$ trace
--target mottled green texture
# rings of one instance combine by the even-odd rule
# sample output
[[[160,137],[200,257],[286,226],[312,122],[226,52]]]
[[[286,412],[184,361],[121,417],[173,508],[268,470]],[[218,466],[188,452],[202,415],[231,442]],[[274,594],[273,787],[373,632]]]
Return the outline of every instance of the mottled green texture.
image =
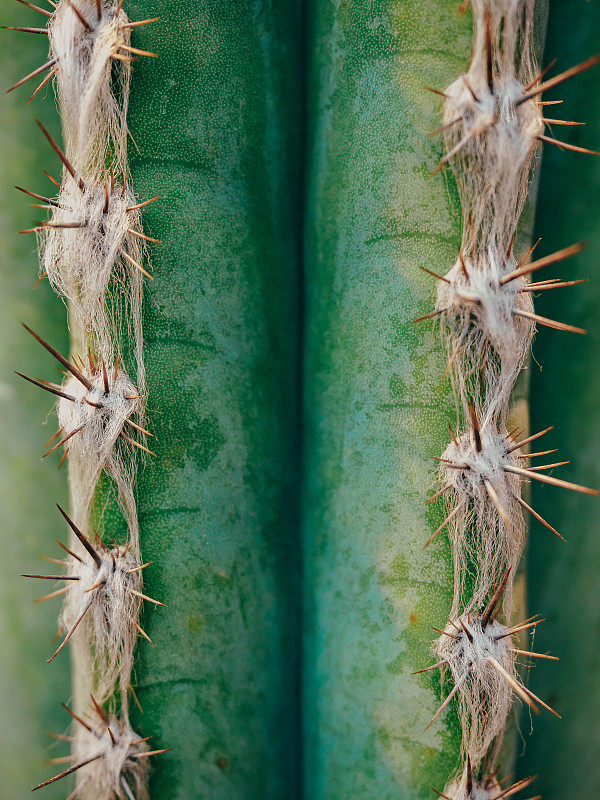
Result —
[[[298,785],[297,650],[298,541],[297,532],[297,300],[300,109],[300,4],[295,0],[269,3],[247,0],[242,2],[142,0],[126,5],[132,19],[160,16],[160,22],[134,31],[133,45],[159,53],[159,58],[135,63],[129,126],[138,149],[130,147],[133,184],[141,199],[160,194],[163,199],[143,212],[146,232],[164,242],[152,252],[154,282],[147,284],[143,322],[149,393],[149,426],[156,435],[151,447],[157,454],[139,474],[138,493],[142,554],[154,563],[145,572],[146,592],[168,604],[168,609],[146,608],[143,624],[156,647],[140,640],[136,691],[145,713],[134,721],[155,747],[174,747],[171,753],[156,759],[151,784],[152,800],[265,800],[296,797]]]
[[[66,535],[54,502],[66,502],[66,473],[57,473],[58,454],[40,463],[44,444],[56,430],[51,396],[24,382],[12,370],[55,380],[51,357],[20,327],[23,320],[64,350],[68,347],[64,308],[45,283],[32,292],[38,271],[34,236],[17,235],[17,231],[28,227],[44,213],[29,207],[27,199],[14,190],[15,183],[43,194],[54,189],[41,170],[57,171],[55,163],[34,121],[37,115],[57,134],[57,117],[52,96],[44,102],[39,95],[29,108],[25,104],[37,84],[35,80],[5,97],[5,90],[45,61],[47,54],[47,38],[0,30],[0,70],[2,90],[0,105],[0,254],[0,418],[2,505],[0,576],[0,641],[2,645],[0,676],[0,797],[7,798],[27,797],[33,786],[49,774],[42,759],[64,754],[43,732],[65,730],[65,718],[59,702],[69,698],[68,656],[48,665],[59,605],[58,599],[34,606],[33,599],[57,588],[51,582],[29,581],[19,576],[25,572],[45,572],[47,565],[40,558],[40,554],[59,556],[55,538]],[[14,3],[4,3],[0,22],[5,25],[39,25],[41,16]],[[66,796],[61,787],[49,787],[47,800]]]
[[[527,737],[522,774],[539,773],[535,789],[547,800],[597,797],[600,792],[600,727],[599,639],[600,635],[600,573],[599,500],[533,483],[532,505],[568,539],[563,544],[538,523],[533,523],[529,554],[529,608],[548,620],[537,629],[534,650],[559,655],[561,662],[540,664],[531,672],[530,687],[563,715],[562,721],[548,716],[535,722],[533,734]],[[588,337],[542,329],[534,341],[534,355],[531,402],[532,430],[542,429],[554,423],[556,429],[546,437],[548,447],[559,447],[559,456],[573,462],[554,474],[600,489],[600,381],[598,375],[600,337],[598,264],[600,253],[600,160],[591,156],[565,152],[545,146],[538,203],[536,236],[541,236],[540,256],[580,240],[587,239],[588,249],[578,257],[545,271],[544,277],[591,278],[584,286],[544,292],[535,298],[536,312],[589,329]],[[597,3],[551,0],[545,62],[558,56],[560,69],[566,69],[599,50],[600,8]],[[573,129],[553,127],[555,137],[585,147],[600,150],[600,72],[598,66],[547,94],[547,99],[566,99],[550,116],[587,122],[586,127]]]
[[[467,67],[471,40],[471,18],[458,15],[456,0],[371,0],[359,3],[319,1],[314,3],[308,46],[311,56],[309,190],[307,196],[306,350],[304,407],[306,427],[305,582],[305,701],[306,797],[312,800],[414,800],[431,797],[431,785],[441,790],[458,763],[460,734],[451,712],[424,732],[441,699],[437,673],[411,677],[410,673],[433,662],[428,648],[435,635],[430,626],[443,627],[451,600],[452,570],[445,532],[423,553],[422,547],[442,519],[441,502],[423,505],[434,480],[434,461],[448,442],[448,422],[455,419],[448,381],[440,385],[445,360],[431,324],[411,325],[409,320],[434,309],[435,284],[418,266],[445,273],[455,261],[459,245],[460,212],[451,177],[441,174],[427,180],[441,154],[441,142],[426,137],[439,123],[442,101],[424,90],[424,84],[442,89]]]

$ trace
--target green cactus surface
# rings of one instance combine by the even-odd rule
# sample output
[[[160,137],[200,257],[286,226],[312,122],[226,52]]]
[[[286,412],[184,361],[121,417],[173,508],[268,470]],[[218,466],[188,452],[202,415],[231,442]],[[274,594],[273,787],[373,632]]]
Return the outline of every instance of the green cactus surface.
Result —
[[[146,209],[143,218],[147,233],[163,242],[152,253],[154,282],[148,283],[143,317],[149,396],[148,422],[156,437],[151,446],[157,455],[141,472],[137,487],[143,558],[155,562],[144,571],[147,593],[167,603],[168,609],[146,609],[143,625],[156,646],[140,641],[136,691],[144,712],[135,719],[141,734],[154,736],[155,747],[172,747],[173,751],[155,760],[150,794],[163,800],[209,797],[213,800],[265,800],[295,797],[299,787],[298,696],[298,494],[297,331],[301,68],[300,63],[300,3],[291,0],[276,4],[150,0],[127,5],[132,20],[159,16],[161,21],[134,32],[133,44],[160,56],[135,63],[129,121],[134,144],[130,149],[133,184],[141,199],[161,194],[161,201]]]
[[[433,310],[436,284],[419,266],[444,274],[456,260],[460,239],[460,210],[450,173],[427,178],[441,156],[441,141],[426,138],[440,123],[441,99],[425,91],[424,85],[442,89],[467,67],[471,40],[471,16],[459,16],[456,2],[370,0],[363,3],[314,2],[309,36],[310,86],[309,189],[307,193],[305,412],[306,435],[304,684],[306,796],[314,800],[414,800],[430,797],[432,785],[440,791],[459,764],[460,731],[452,712],[424,731],[441,701],[439,673],[410,674],[432,663],[433,626],[444,627],[452,595],[452,567],[445,533],[423,551],[424,544],[443,519],[442,502],[423,505],[435,482],[434,461],[449,441],[448,423],[456,424],[449,381],[441,382],[446,359],[430,321],[411,325],[411,320]]]

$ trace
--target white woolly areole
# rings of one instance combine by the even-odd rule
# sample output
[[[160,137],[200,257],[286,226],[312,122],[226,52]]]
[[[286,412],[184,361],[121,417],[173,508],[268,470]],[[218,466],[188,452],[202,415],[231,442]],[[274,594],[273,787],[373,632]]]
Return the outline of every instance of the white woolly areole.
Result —
[[[459,434],[448,446],[441,457],[439,481],[442,487],[450,486],[446,504],[448,514],[455,512],[448,524],[455,572],[454,614],[465,600],[464,585],[469,574],[474,583],[466,611],[473,612],[483,604],[493,589],[502,579],[508,568],[512,568],[504,596],[507,609],[511,608],[512,578],[521,556],[525,533],[525,523],[516,497],[520,497],[520,477],[503,468],[519,465],[518,451],[508,452],[514,444],[504,428],[500,431],[489,420],[478,427],[477,435],[474,429],[468,429]]]
[[[146,254],[138,238],[127,229],[142,232],[138,210],[126,211],[136,200],[130,188],[121,196],[119,187],[110,186],[108,210],[104,211],[105,201],[104,184],[109,184],[106,166],[110,161],[113,175],[125,185],[128,181],[126,120],[131,72],[130,64],[120,47],[129,46],[130,28],[123,27],[130,21],[117,0],[101,2],[102,15],[99,21],[96,0],[78,0],[76,6],[91,30],[82,24],[69,0],[59,0],[49,24],[50,54],[56,61],[58,91],[63,128],[65,154],[77,173],[76,182],[64,168],[61,191],[50,224],[69,222],[84,223],[81,229],[51,229],[40,238],[41,260],[52,284],[71,303],[74,335],[78,335],[108,362],[111,353],[120,356],[120,340],[127,335],[134,343],[132,350],[136,363],[136,381],[141,394],[145,389],[141,319],[143,275],[123,254],[123,250],[139,265]]]
[[[81,579],[70,582],[60,622],[72,627],[89,601],[90,606],[72,638],[74,690],[79,711],[92,691],[115,707],[114,684],[118,677],[122,726],[112,732],[119,742],[115,747],[107,728],[77,738],[78,756],[93,756],[99,747],[102,755],[78,772],[77,795],[95,800],[145,800],[145,759],[133,759],[134,735],[128,727],[128,693],[139,600],[130,590],[141,585],[140,573],[127,570],[141,565],[138,518],[133,488],[138,450],[124,436],[143,442],[143,431],[130,430],[129,421],[141,427],[145,386],[141,308],[144,276],[135,265],[142,265],[146,250],[134,232],[142,233],[135,195],[130,188],[127,160],[127,113],[131,75],[128,18],[117,0],[59,0],[48,24],[50,52],[57,83],[64,144],[62,185],[57,201],[51,200],[52,218],[40,237],[41,261],[53,287],[68,301],[74,354],[81,358],[90,349],[98,363],[82,374],[87,386],[70,376],[61,388],[71,399],[61,399],[57,409],[63,437],[69,434],[69,476],[73,522],[84,531],[88,530],[91,504],[102,471],[113,480],[129,533],[127,551],[99,549],[100,565],[83,549],[75,533],[70,542],[74,552],[83,554],[70,563],[70,570]],[[126,376],[121,342],[127,337],[128,368],[135,372],[135,381]],[[109,386],[101,369],[99,364],[107,365]]]
[[[501,782],[496,778],[496,770],[479,781],[473,779],[472,766],[468,761],[461,775],[444,789],[442,796],[450,800],[501,800],[512,796],[530,786],[535,780],[535,776],[526,777],[511,785],[504,783],[505,779]]]
[[[436,309],[444,312],[440,315],[441,335],[454,366],[451,372],[453,385],[466,407],[472,397],[479,397],[483,370],[485,370],[485,394],[478,404],[485,406],[486,413],[505,421],[513,385],[527,358],[535,328],[533,321],[522,314],[533,314],[531,293],[523,290],[528,283],[523,276],[502,284],[500,280],[516,269],[517,263],[513,255],[501,254],[490,246],[485,254],[469,258],[460,257],[438,286]]]
[[[462,783],[455,781],[444,790],[444,794],[451,800],[494,800],[502,790],[500,786],[497,782],[490,786],[479,783],[474,783],[470,792],[467,791],[466,786]]]
[[[520,478],[506,469],[518,467],[518,450],[506,432],[511,390],[527,356],[535,327],[529,317],[534,309],[523,277],[505,280],[518,267],[511,250],[529,186],[532,160],[545,126],[539,97],[525,99],[538,71],[532,47],[534,0],[473,0],[474,38],[470,69],[446,88],[442,127],[446,153],[440,165],[449,163],[455,174],[463,212],[463,231],[459,259],[440,283],[437,302],[442,337],[450,360],[454,393],[465,417],[471,413],[472,429],[464,431],[445,449],[440,466],[440,493],[444,493],[448,515],[434,536],[447,524],[454,558],[454,595],[451,621],[435,647],[443,672],[450,672],[454,685],[444,705],[456,693],[467,762],[462,775],[443,794],[452,800],[490,800],[502,793],[494,777],[479,782],[482,759],[495,760],[512,703],[512,688],[524,699],[528,693],[515,680],[514,657],[506,627],[480,610],[493,593],[495,609],[504,587],[504,608],[511,608],[511,586],[524,542],[524,522],[520,507]]]
[[[463,746],[474,768],[479,765],[494,742],[503,735],[507,717],[512,705],[513,692],[510,684],[493,663],[494,662],[510,676],[515,677],[514,655],[511,651],[511,636],[504,636],[509,629],[496,620],[490,622],[484,627],[482,617],[462,616],[446,626],[445,633],[436,642],[436,657],[446,662],[444,669],[450,672],[457,691],[459,715],[463,732]]]
[[[92,384],[89,390],[75,376],[70,376],[61,389],[74,400],[60,398],[58,405],[58,419],[64,435],[74,433],[67,443],[69,447],[69,476],[74,518],[83,530],[87,529],[95,489],[102,470],[114,480],[130,536],[126,562],[116,562],[136,566],[141,563],[138,526],[133,486],[136,462],[132,445],[121,437],[128,419],[141,417],[141,401],[136,387],[122,369],[106,369],[109,392],[105,392],[105,371],[97,365],[95,370],[86,371],[84,377]],[[96,692],[102,702],[112,693],[118,675],[121,695],[126,696],[136,638],[135,624],[139,615],[140,600],[126,591],[130,585],[139,590],[138,575],[124,577],[123,570],[111,571],[112,558],[109,554],[106,558],[106,583],[97,598],[83,597],[78,588],[68,593],[62,615],[62,622],[73,624],[89,599],[91,605],[72,641],[88,665],[80,680],[84,680],[87,693]],[[102,579],[99,575],[95,582],[92,574],[82,582],[87,589]],[[130,428],[128,433],[139,435],[135,429]],[[126,703],[122,711],[126,715]],[[78,543],[72,546],[81,549]]]
[[[70,466],[70,477],[76,476],[80,486],[74,511],[76,517],[89,513],[89,509],[100,473],[104,470],[114,479],[118,487],[124,490],[131,484],[132,446],[122,439],[117,442],[127,420],[140,413],[141,407],[137,389],[126,374],[119,368],[115,380],[113,370],[109,369],[110,390],[105,394],[102,374],[86,374],[93,386],[88,390],[75,376],[70,376],[62,386],[64,393],[73,397],[75,401],[60,398],[58,404],[58,420],[64,436],[74,434],[68,441]]]
[[[60,0],[49,24],[50,55],[57,60],[57,79],[66,160],[72,167],[64,167],[62,186],[49,225],[77,224],[77,228],[51,227],[40,237],[42,263],[54,288],[68,300],[74,350],[83,356],[90,347],[99,363],[106,363],[111,386],[105,391],[101,369],[90,370],[91,389],[86,389],[74,378],[69,378],[63,388],[75,401],[61,400],[58,405],[59,423],[65,435],[82,428],[69,439],[69,478],[73,521],[85,531],[88,527],[92,501],[102,470],[112,478],[129,532],[129,556],[136,565],[141,563],[137,511],[133,489],[136,465],[135,448],[121,437],[124,433],[139,442],[140,432],[123,430],[128,419],[143,424],[142,397],[146,394],[141,310],[144,278],[133,262],[141,265],[145,254],[139,238],[131,230],[142,233],[138,209],[127,210],[137,202],[128,182],[126,119],[131,69],[123,48],[129,45],[130,31],[126,14],[118,8],[119,0],[102,1],[99,20],[96,0],[77,0],[77,8],[88,24],[82,24],[69,0]],[[78,706],[95,690],[104,699],[119,676],[121,713],[127,721],[128,691],[139,603],[123,593],[126,583],[118,570],[103,586],[73,637],[74,682]],[[124,364],[121,342],[126,337],[130,343],[129,354],[136,370],[135,385],[120,367],[113,376],[112,364]],[[71,590],[63,611],[63,621],[71,621],[86,600]],[[72,546],[80,549],[73,536]]]
[[[467,787],[467,776],[465,770],[460,778],[448,785],[444,790],[443,794],[452,800],[495,800],[503,791],[500,783],[493,777],[487,779],[482,782],[473,782],[469,790]]]
[[[139,209],[126,210],[137,202],[133,192],[118,185],[110,187],[106,184],[86,183],[84,190],[67,174],[56,200],[57,204],[45,230],[41,232],[42,266],[54,288],[71,302],[80,305],[82,316],[94,319],[101,313],[111,277],[116,281],[115,290],[129,294],[128,280],[134,267],[123,258],[122,251],[124,247],[136,261],[141,262],[142,254],[139,239],[128,230],[141,230]],[[71,224],[82,227],[65,228],[59,226]],[[120,276],[115,269],[117,263],[122,267]]]
[[[124,174],[127,161],[126,119],[129,97],[131,63],[111,58],[122,45],[130,45],[130,29],[122,26],[129,21],[123,9],[117,11],[118,1],[110,3],[102,2],[102,19],[98,20],[95,0],[77,0],[76,5],[93,30],[87,31],[71,7],[69,0],[60,0],[48,25],[51,56],[58,60],[57,83],[65,139],[70,159],[78,171],[93,175],[103,175],[108,154],[117,165],[116,174]]]
[[[141,577],[140,564],[130,549],[115,548],[109,551],[102,546],[94,547],[100,560],[100,566],[80,544],[77,553],[80,559],[71,559],[69,574],[79,579],[67,582],[68,590],[59,619],[59,626],[68,632],[79,622],[77,636],[85,635],[88,640],[96,662],[94,695],[101,704],[113,695],[118,681],[127,687],[133,664],[133,656],[137,635],[135,624],[140,614],[141,598],[135,593],[141,590]]]
[[[145,742],[140,741],[140,736],[132,730],[127,722],[121,722],[111,715],[106,723],[98,725],[88,717],[85,721],[92,730],[78,725],[73,750],[74,759],[79,763],[100,756],[77,771],[77,792],[85,792],[85,797],[92,797],[96,800],[148,800],[147,784],[148,758],[144,757],[138,758],[139,754],[147,752],[148,748]]]
[[[139,209],[127,210],[137,203],[134,193],[117,185],[85,183],[84,190],[67,173],[51,218],[38,235],[42,268],[55,290],[69,301],[71,307],[86,324],[85,334],[99,353],[106,354],[118,339],[114,305],[117,301],[123,308],[121,320],[125,319],[126,313],[139,314],[142,299],[143,275],[127,258],[124,253],[141,265],[145,252],[140,239],[131,230],[142,231]],[[110,302],[114,307],[110,310],[106,304]]]
[[[444,138],[449,160],[456,175],[465,221],[470,220],[478,242],[496,245],[500,251],[507,252],[527,195],[531,160],[544,126],[541,107],[537,99],[518,104],[525,88],[535,75],[536,65],[531,43],[534,0],[473,0],[475,35],[472,60],[468,72],[452,83],[445,91],[447,98],[444,105],[443,122],[446,127]],[[487,17],[491,36],[491,74],[488,69]],[[463,252],[468,253],[471,244],[465,240]]]
[[[514,104],[523,93],[523,85],[513,80],[496,88],[494,96],[490,95],[480,74],[471,67],[466,76],[460,78],[444,91],[448,96],[444,107],[443,124],[461,119],[445,131],[446,148],[448,152],[456,151],[451,163],[455,172],[464,213],[469,212],[478,241],[493,242],[498,248],[506,250],[515,231],[527,195],[531,159],[538,143],[537,137],[544,132],[541,109],[535,100],[519,105]],[[465,83],[465,77],[479,100],[475,102]]]

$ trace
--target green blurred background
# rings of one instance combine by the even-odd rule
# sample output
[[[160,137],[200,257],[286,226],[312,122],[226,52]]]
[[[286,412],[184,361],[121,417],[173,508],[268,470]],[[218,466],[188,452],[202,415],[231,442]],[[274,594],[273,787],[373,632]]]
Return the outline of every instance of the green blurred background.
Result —
[[[600,724],[600,500],[533,482],[532,505],[568,540],[564,544],[534,520],[530,527],[528,562],[528,613],[539,613],[548,620],[537,628],[533,650],[553,653],[561,658],[557,663],[541,662],[532,669],[529,678],[531,689],[564,716],[561,721],[548,714],[533,721],[533,733],[525,714],[522,720],[524,757],[520,765],[521,774],[539,774],[534,790],[548,800],[570,797],[591,800],[600,796]],[[554,425],[556,429],[543,439],[548,448],[558,447],[560,460],[571,459],[572,463],[553,474],[600,489],[600,157],[562,151],[550,145],[544,147],[534,237],[543,237],[538,249],[540,256],[585,239],[589,247],[582,254],[545,271],[545,277],[590,278],[589,284],[542,293],[534,299],[537,313],[588,329],[587,337],[542,328],[535,337],[531,367],[530,413],[533,432]],[[595,0],[550,0],[545,63],[558,59],[554,75],[600,51],[600,4]],[[600,150],[600,67],[596,67],[544,95],[544,99],[565,99],[563,104],[545,107],[547,117],[586,122],[585,126],[570,128],[554,126],[549,135],[583,147]]]
[[[65,746],[50,739],[44,731],[64,732],[68,727],[68,718],[59,703],[70,698],[69,656],[67,652],[50,664],[60,598],[37,605],[32,600],[57,588],[53,582],[26,580],[20,574],[52,572],[39,555],[61,558],[55,539],[67,540],[67,531],[53,503],[67,503],[66,469],[58,473],[58,452],[40,464],[44,444],[57,429],[52,396],[33,387],[14,374],[14,370],[50,379],[54,370],[51,357],[20,327],[24,321],[64,353],[69,349],[65,308],[45,280],[33,291],[38,275],[35,235],[17,235],[47,212],[30,208],[28,202],[37,202],[14,189],[15,184],[44,195],[56,190],[43,172],[44,167],[58,178],[57,162],[34,121],[38,117],[57,139],[61,134],[52,89],[40,93],[28,107],[26,102],[40,81],[35,79],[6,96],[4,91],[47,60],[48,37],[0,30],[0,461],[1,479],[0,512],[0,798],[25,798],[48,771],[42,760],[66,754]],[[12,1],[2,0],[0,24],[41,27],[46,20],[41,15]],[[47,800],[66,797],[65,787],[55,786],[45,789]]]

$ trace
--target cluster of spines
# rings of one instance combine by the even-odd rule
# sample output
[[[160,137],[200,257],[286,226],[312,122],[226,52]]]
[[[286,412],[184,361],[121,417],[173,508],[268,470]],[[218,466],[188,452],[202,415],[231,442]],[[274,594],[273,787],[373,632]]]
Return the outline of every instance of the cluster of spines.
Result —
[[[531,785],[535,781],[535,776],[529,776],[513,783],[509,783],[511,775],[499,780],[496,771],[486,774],[481,781],[474,780],[472,765],[469,757],[467,757],[465,767],[461,776],[446,790],[449,794],[433,789],[436,795],[444,800],[503,800],[516,794]],[[541,800],[542,795],[538,795],[528,800]]]
[[[54,56],[10,87],[5,93],[11,92],[47,71],[50,70],[37,87],[27,102],[28,105],[45,85],[51,81],[59,72],[59,59]],[[103,20],[106,8],[103,0],[95,0],[96,10],[96,17],[87,18],[80,10],[75,2],[66,0],[66,4],[70,7],[86,32],[92,33]],[[158,54],[132,47],[127,44],[120,43],[119,47],[111,54],[111,58],[118,61],[131,63],[138,56],[156,57]],[[16,0],[21,4],[45,16],[48,21],[52,20],[58,2],[48,1],[54,8],[53,12],[23,0]],[[3,26],[2,29],[48,36],[49,31],[48,27],[39,28],[35,27]],[[143,20],[123,22],[119,27],[123,31],[158,21],[158,17]],[[124,0],[120,0],[114,7],[113,13],[118,14],[122,8]]]
[[[153,644],[138,622],[142,601],[164,605],[142,593],[142,570],[152,562],[141,563],[137,517],[120,446],[140,449],[153,455],[143,442],[151,433],[142,425],[144,409],[144,371],[141,353],[141,321],[125,325],[134,333],[133,353],[137,363],[137,386],[124,371],[118,325],[106,310],[108,291],[121,290],[132,312],[139,315],[141,295],[140,277],[153,278],[142,265],[144,251],[137,243],[159,241],[143,233],[138,210],[159,198],[138,202],[129,185],[125,152],[128,75],[120,77],[119,96],[113,95],[113,62],[125,69],[139,56],[157,56],[129,44],[130,30],[159,18],[130,22],[122,10],[123,0],[49,0],[52,11],[18,0],[46,17],[47,28],[9,27],[14,31],[50,36],[50,60],[8,89],[9,93],[48,70],[28,102],[54,77],[57,82],[62,115],[78,117],[79,109],[65,108],[67,91],[61,83],[63,62],[81,55],[81,63],[65,63],[67,78],[82,97],[88,87],[86,114],[93,111],[96,91],[99,114],[93,114],[95,130],[87,142],[84,128],[74,133],[66,123],[64,152],[40,122],[39,127],[62,163],[63,183],[46,174],[59,190],[55,197],[15,187],[40,202],[34,206],[51,212],[51,218],[22,233],[36,233],[39,238],[43,277],[48,277],[58,294],[68,301],[78,329],[87,345],[87,364],[78,355],[69,361],[25,324],[25,328],[61,364],[66,379],[60,384],[17,374],[58,398],[59,429],[47,444],[43,458],[64,446],[60,467],[68,456],[72,497],[78,524],[58,506],[74,537],[71,548],[58,541],[67,558],[46,558],[66,569],[63,575],[25,575],[30,578],[65,582],[65,586],[42,597],[37,602],[65,595],[59,623],[63,639],[48,662],[52,662],[88,619],[84,648],[88,651],[89,684],[95,688],[90,714],[77,714],[64,706],[78,724],[74,737],[57,736],[72,743],[72,754],[53,763],[76,762],[65,771],[34,788],[38,789],[76,772],[79,780],[70,800],[91,784],[103,799],[143,800],[146,796],[147,757],[167,750],[152,750],[130,729],[127,706],[135,638],[138,633]],[[115,480],[129,530],[128,543],[109,547],[96,533],[95,542],[86,532],[92,498],[102,471]],[[109,49],[99,57],[100,84],[89,88],[86,84],[96,45],[110,27]],[[91,464],[84,477],[77,474],[83,460]],[[78,458],[73,459],[73,442],[77,442]],[[57,55],[63,45],[68,57]],[[107,120],[102,119],[102,109],[107,108]],[[83,486],[84,499],[76,495]]]
[[[69,741],[79,752],[68,756],[52,759],[47,763],[58,764],[75,762],[64,771],[34,787],[33,791],[52,784],[86,767],[82,782],[66,800],[74,800],[86,785],[93,784],[96,776],[105,782],[104,789],[112,792],[113,796],[134,800],[145,793],[144,778],[144,770],[139,769],[140,765],[144,765],[149,757],[167,752],[169,749],[149,750],[147,743],[151,737],[139,738],[127,723],[107,713],[92,695],[90,711],[79,716],[63,702],[63,707],[78,725],[79,738],[55,734],[51,734],[57,739]],[[95,776],[98,768],[102,771]]]
[[[463,417],[470,422],[456,434],[450,425],[451,442],[438,460],[440,488],[427,502],[443,496],[448,514],[425,544],[426,548],[444,529],[448,530],[454,562],[454,600],[448,622],[435,645],[436,663],[418,672],[439,669],[449,674],[454,685],[427,727],[431,725],[455,697],[463,732],[462,745],[465,761],[459,776],[437,795],[448,800],[498,800],[529,786],[533,777],[503,789],[489,768],[495,765],[514,694],[536,714],[541,706],[559,715],[526,687],[517,674],[517,657],[552,659],[556,657],[520,648],[512,637],[535,628],[542,620],[534,616],[516,625],[500,622],[512,612],[512,583],[523,551],[525,510],[560,538],[564,538],[520,496],[523,480],[534,480],[594,496],[598,491],[561,480],[544,472],[569,462],[527,466],[527,460],[557,452],[552,449],[531,453],[522,450],[552,428],[521,438],[524,430],[507,431],[512,387],[527,360],[536,325],[583,334],[583,329],[534,314],[532,296],[535,292],[574,286],[585,281],[554,278],[530,283],[531,274],[579,253],[584,245],[578,243],[531,263],[529,259],[537,243],[518,262],[513,252],[516,229],[529,187],[532,158],[540,141],[578,152],[599,155],[596,151],[558,141],[543,134],[545,126],[582,124],[544,117],[543,106],[560,102],[539,100],[541,94],[600,62],[600,54],[552,78],[543,80],[555,62],[536,74],[531,46],[533,2],[526,0],[473,0],[474,45],[470,69],[444,91],[431,90],[445,99],[443,125],[433,134],[444,134],[446,151],[432,175],[448,164],[454,169],[463,210],[463,239],[456,264],[444,275],[424,267],[439,283],[436,309],[414,321],[438,318],[449,359],[443,378],[450,374]]]

